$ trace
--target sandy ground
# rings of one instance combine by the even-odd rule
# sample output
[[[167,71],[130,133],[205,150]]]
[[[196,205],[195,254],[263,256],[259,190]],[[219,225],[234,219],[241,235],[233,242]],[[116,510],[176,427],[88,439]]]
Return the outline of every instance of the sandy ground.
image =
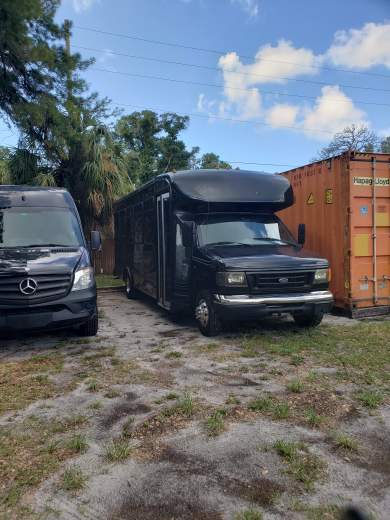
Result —
[[[193,322],[176,323],[163,311],[148,301],[128,301],[122,293],[113,291],[100,294],[101,327],[98,338],[88,343],[80,342],[77,337],[58,334],[1,340],[0,362],[27,359],[34,355],[60,351],[65,357],[65,371],[53,376],[61,384],[72,378],[72,371],[83,370],[98,383],[93,392],[88,386],[88,378],[71,387],[69,391],[44,400],[35,401],[16,413],[7,413],[0,417],[0,425],[19,424],[31,415],[48,421],[75,414],[86,416],[88,420],[81,430],[89,442],[86,452],[64,461],[59,471],[49,477],[29,496],[29,506],[43,518],[67,520],[76,519],[154,519],[235,519],[248,510],[260,511],[265,519],[335,518],[333,510],[352,503],[380,518],[389,518],[390,511],[390,409],[384,405],[372,414],[360,409],[338,416],[336,427],[356,437],[362,447],[358,454],[337,450],[329,439],[329,429],[311,427],[299,421],[278,420],[267,415],[248,412],[247,403],[265,393],[281,398],[286,395],[285,380],[297,370],[282,359],[266,353],[256,357],[242,357],[242,332],[232,332],[211,340],[201,336]],[[304,442],[310,454],[326,461],[326,469],[309,490],[289,474],[287,464],[272,447],[277,440]],[[69,493],[59,488],[58,481],[65,468],[78,466],[87,479],[84,489]],[[121,438],[125,428],[131,452],[123,461],[111,462],[104,456],[111,440]],[[224,406],[223,429],[218,435],[210,435],[205,426],[208,416]],[[194,410],[188,414],[160,414],[176,404],[182,395],[193,398]],[[86,364],[83,358],[108,348],[108,356]],[[354,321],[328,316],[326,323],[353,326]],[[114,357],[121,362],[122,371],[115,376],[109,360]],[[340,385],[335,394],[346,397],[349,390]],[[322,371],[332,373],[332,367],[324,367]],[[128,363],[128,369],[123,370],[123,363]]]

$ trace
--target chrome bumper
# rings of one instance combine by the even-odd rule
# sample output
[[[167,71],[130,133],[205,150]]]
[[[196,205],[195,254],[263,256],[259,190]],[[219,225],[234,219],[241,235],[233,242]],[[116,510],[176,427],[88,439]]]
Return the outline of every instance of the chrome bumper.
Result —
[[[329,291],[314,291],[309,293],[289,295],[282,295],[278,296],[274,295],[266,296],[236,295],[230,295],[228,296],[216,294],[214,296],[215,301],[223,305],[257,305],[261,304],[266,305],[275,305],[307,303],[331,303],[333,300],[333,294]]]

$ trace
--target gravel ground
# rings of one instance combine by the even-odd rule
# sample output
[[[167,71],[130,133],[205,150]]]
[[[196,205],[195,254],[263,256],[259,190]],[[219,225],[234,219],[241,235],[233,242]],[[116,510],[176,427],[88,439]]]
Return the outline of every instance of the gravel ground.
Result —
[[[6,339],[1,339],[0,364],[4,367],[24,367],[23,377],[17,371],[17,385],[31,384],[30,390],[11,395],[0,416],[0,428],[4,429],[3,443],[10,443],[18,431],[21,435],[19,449],[31,460],[34,447],[26,448],[26,435],[36,431],[38,445],[45,438],[30,471],[40,467],[43,451],[46,457],[33,484],[22,482],[16,499],[6,499],[0,512],[5,518],[170,520],[226,519],[339,518],[340,508],[353,504],[377,518],[388,518],[390,514],[390,412],[387,399],[371,409],[360,405],[353,397],[359,383],[339,377],[340,368],[336,364],[308,361],[305,356],[279,355],[261,347],[252,352],[242,343],[260,332],[271,337],[297,334],[292,321],[266,322],[254,328],[236,330],[212,339],[201,336],[193,322],[175,322],[163,311],[147,300],[130,301],[119,291],[107,291],[100,294],[100,332],[96,339],[85,341],[70,333]],[[328,317],[318,331],[340,328],[344,331],[358,322],[337,317]],[[29,362],[43,360],[46,366],[31,375]],[[10,466],[6,448],[0,449],[0,464]],[[77,471],[83,478],[65,480],[66,470]],[[297,379],[304,382],[303,389],[290,384]],[[86,445],[70,444],[76,435]],[[10,475],[0,491],[8,490]]]

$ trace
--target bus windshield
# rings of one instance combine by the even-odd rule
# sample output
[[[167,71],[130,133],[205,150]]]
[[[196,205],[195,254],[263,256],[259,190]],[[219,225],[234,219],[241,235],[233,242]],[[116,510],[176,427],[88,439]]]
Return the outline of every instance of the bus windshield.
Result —
[[[197,234],[199,246],[238,245],[254,246],[255,245],[298,245],[287,228],[278,218],[273,215],[264,215],[246,216],[232,216],[216,217],[212,216],[206,217],[197,224]]]
[[[73,212],[66,208],[26,207],[14,207],[12,208],[0,208],[0,248],[55,246],[70,247],[83,246],[83,239],[79,223]]]

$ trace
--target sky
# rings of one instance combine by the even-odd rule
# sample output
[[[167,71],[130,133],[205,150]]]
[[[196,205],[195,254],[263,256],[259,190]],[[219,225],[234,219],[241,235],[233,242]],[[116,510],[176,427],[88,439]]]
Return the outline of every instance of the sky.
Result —
[[[109,97],[125,113],[145,109],[191,115],[190,126],[182,135],[188,147],[199,146],[202,153],[214,152],[237,167],[268,171],[280,171],[310,162],[320,148],[328,143],[334,133],[351,124],[365,124],[381,136],[390,135],[390,0],[330,0],[324,1],[292,0],[63,0],[57,16],[59,22],[69,17],[74,24],[71,42],[72,50],[86,57],[96,57],[96,62],[84,75],[92,90]],[[1,126],[0,138],[6,145],[15,145],[17,134]]]

